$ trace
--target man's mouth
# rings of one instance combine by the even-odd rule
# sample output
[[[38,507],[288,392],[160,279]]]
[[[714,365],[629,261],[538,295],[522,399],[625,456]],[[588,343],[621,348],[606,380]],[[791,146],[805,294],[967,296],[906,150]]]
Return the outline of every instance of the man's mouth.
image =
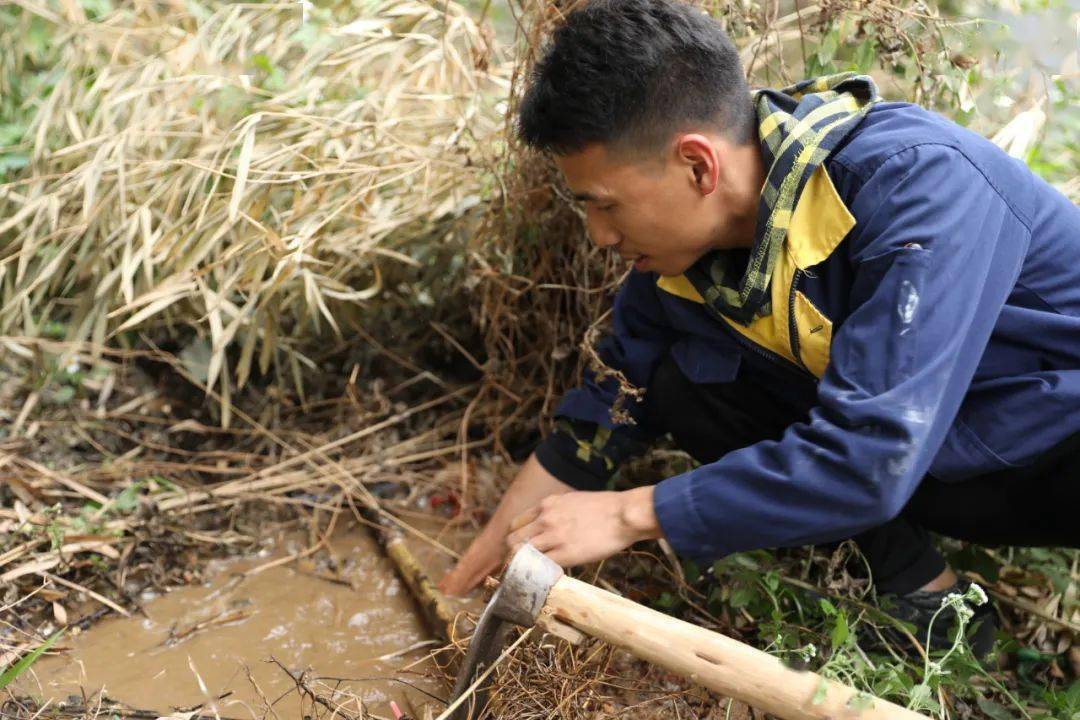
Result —
[[[630,254],[622,252],[619,252],[620,257],[635,268],[640,271],[649,259],[649,256],[644,254]]]

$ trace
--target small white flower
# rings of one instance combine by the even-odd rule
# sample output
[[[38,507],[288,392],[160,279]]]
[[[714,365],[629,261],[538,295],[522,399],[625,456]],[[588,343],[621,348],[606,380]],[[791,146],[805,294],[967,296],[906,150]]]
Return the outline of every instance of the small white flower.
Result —
[[[80,369],[80,365],[77,360],[71,362],[65,367],[65,371],[69,374],[73,374],[77,373]]]
[[[975,604],[975,605],[980,606],[988,602],[988,597],[984,589],[976,583],[971,583],[966,593],[967,599]]]
[[[946,595],[942,600],[941,607],[954,606],[963,601],[963,597],[961,594],[953,592]]]

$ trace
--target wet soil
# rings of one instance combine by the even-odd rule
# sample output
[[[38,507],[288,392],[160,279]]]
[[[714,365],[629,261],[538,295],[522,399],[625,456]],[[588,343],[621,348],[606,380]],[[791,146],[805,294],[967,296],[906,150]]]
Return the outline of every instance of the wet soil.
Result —
[[[301,677],[311,689],[352,716],[368,711],[390,718],[390,699],[414,717],[422,717],[425,703],[438,712],[441,705],[424,692],[443,698],[447,689],[434,679],[428,653],[437,646],[419,619],[412,598],[365,529],[354,527],[336,531],[325,550],[304,559],[282,562],[308,545],[298,536],[281,537],[254,557],[208,562],[205,584],[177,589],[161,597],[144,597],[143,616],[108,619],[61,643],[68,651],[39,661],[21,682],[20,692],[57,700],[99,692],[130,707],[163,712],[213,702],[223,717],[300,717],[304,702],[295,678]],[[451,560],[424,543],[413,541],[423,564],[436,576]],[[459,548],[464,539],[441,533],[439,541]]]

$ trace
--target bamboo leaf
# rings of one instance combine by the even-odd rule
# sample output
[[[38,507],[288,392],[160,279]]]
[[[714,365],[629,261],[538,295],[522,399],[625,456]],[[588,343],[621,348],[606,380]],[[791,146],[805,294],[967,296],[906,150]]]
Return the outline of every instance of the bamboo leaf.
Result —
[[[20,674],[24,672],[45,652],[60,638],[64,631],[59,629],[49,637],[46,641],[12,665],[5,669],[0,675],[0,690],[4,689],[14,681]]]
[[[255,114],[249,124],[243,142],[238,162],[235,182],[233,188],[228,211],[229,222],[234,222],[238,219],[240,205],[246,187],[255,140],[256,128],[261,115]]]
[[[154,301],[130,317],[117,328],[113,334],[115,334],[127,329],[138,325],[147,319],[168,307],[184,297],[187,293],[181,293],[171,294]]]

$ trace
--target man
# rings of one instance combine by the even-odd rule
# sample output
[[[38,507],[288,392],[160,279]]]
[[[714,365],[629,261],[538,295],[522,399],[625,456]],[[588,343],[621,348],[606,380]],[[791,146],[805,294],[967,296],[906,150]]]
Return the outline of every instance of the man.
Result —
[[[557,428],[525,463],[491,520],[441,586],[449,593],[465,592],[498,567],[509,547],[528,541],[565,567],[603,559],[642,539],[665,537],[681,555],[709,559],[744,550],[854,540],[866,557],[878,592],[891,596],[897,613],[923,627],[957,580],[931,542],[929,531],[984,544],[1079,545],[1080,533],[1080,209],[983,138],[914,105],[880,101],[870,78],[851,74],[817,79],[786,90],[749,92],[734,47],[718,25],[699,10],[670,0],[594,0],[568,16],[537,68],[520,110],[519,133],[527,144],[552,153],[571,190],[584,207],[591,240],[634,263],[615,301],[612,334],[599,349],[603,361],[646,393],[642,403],[620,397],[619,378],[588,373],[584,385],[568,393],[556,410]],[[619,463],[665,432],[702,465],[652,486],[616,492],[602,490]],[[985,650],[993,634],[989,617],[977,645]],[[613,422],[612,408],[624,406],[632,422]]]

